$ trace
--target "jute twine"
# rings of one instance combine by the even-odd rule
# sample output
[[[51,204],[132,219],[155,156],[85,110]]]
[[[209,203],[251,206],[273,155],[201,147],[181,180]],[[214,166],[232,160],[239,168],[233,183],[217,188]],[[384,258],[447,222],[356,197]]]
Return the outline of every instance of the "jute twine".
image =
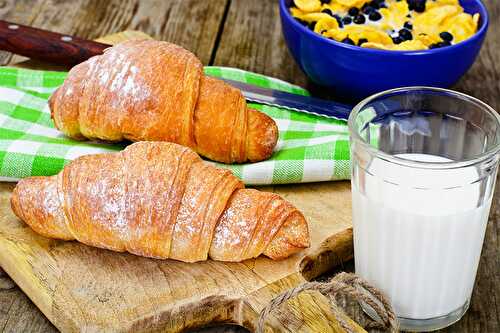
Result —
[[[284,292],[275,297],[260,313],[258,324],[256,333],[264,333],[264,324],[266,319],[270,313],[277,309],[280,305],[304,291],[318,291],[329,299],[332,311],[334,316],[342,328],[349,333],[355,333],[354,329],[345,318],[338,305],[334,297],[342,294],[354,298],[358,303],[363,302],[372,308],[379,317],[379,321],[371,320],[365,328],[389,329],[391,333],[399,332],[399,325],[391,305],[381,291],[371,286],[364,280],[353,274],[342,272],[333,277],[329,282],[306,282],[294,288]]]

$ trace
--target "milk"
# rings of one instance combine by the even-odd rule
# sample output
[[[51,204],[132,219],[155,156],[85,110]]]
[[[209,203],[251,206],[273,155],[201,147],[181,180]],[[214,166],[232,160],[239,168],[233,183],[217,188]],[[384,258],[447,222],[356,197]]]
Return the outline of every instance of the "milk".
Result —
[[[473,288],[491,203],[491,197],[484,200],[480,196],[481,190],[476,169],[468,168],[445,170],[414,169],[376,159],[368,167],[367,173],[361,171],[353,185],[353,218],[356,273],[383,291],[389,298],[398,317],[412,319],[429,319],[447,315],[454,311],[467,307]],[[430,162],[447,162],[451,160],[436,156],[420,154],[405,154],[397,156],[407,159]]]

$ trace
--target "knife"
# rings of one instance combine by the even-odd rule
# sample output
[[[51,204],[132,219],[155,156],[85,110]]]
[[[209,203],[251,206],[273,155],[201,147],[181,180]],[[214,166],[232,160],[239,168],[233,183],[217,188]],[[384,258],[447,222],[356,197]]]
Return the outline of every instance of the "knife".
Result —
[[[56,64],[61,64],[73,66],[84,61],[93,56],[102,54],[110,45],[84,39],[70,35],[66,35],[0,20],[0,49],[34,59]],[[241,90],[247,101],[279,107],[294,111],[346,121],[351,110],[350,106],[339,103],[306,96],[298,95],[272,89],[263,88],[240,82],[227,79],[221,79],[229,84]]]

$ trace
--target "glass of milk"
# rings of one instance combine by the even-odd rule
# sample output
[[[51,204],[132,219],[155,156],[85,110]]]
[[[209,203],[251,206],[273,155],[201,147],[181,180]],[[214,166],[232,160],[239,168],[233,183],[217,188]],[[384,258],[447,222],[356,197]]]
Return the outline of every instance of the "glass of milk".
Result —
[[[356,273],[383,291],[389,298],[400,321],[402,330],[415,331],[428,331],[443,328],[459,320],[468,308],[478,265],[497,175],[500,143],[500,118],[492,108],[475,98],[453,91],[435,88],[412,87],[390,90],[367,98],[354,108],[349,119],[351,138],[353,215],[355,265]],[[365,305],[365,309],[370,315],[370,309]]]

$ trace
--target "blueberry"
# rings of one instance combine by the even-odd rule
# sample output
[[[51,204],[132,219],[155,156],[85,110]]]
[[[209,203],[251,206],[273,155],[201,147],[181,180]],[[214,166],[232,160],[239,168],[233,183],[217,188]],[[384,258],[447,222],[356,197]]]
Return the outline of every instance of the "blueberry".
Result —
[[[330,4],[331,0],[320,0],[321,4]]]
[[[357,45],[360,46],[365,43],[369,41],[365,38],[360,38],[358,41]]]
[[[359,24],[364,24],[366,20],[364,16],[362,15],[358,15],[353,19],[354,23]]]
[[[402,29],[399,31],[399,35],[402,39],[407,40],[412,40],[413,38],[412,33],[407,29]]]
[[[431,49],[439,48],[451,45],[451,43],[449,42],[440,42],[432,44],[428,47]]]
[[[399,44],[405,41],[404,40],[404,39],[398,36],[396,37],[392,37],[392,39],[394,43],[395,44]]]
[[[411,22],[408,21],[404,23],[404,28],[409,29],[407,30],[412,30],[413,28],[413,26]]]
[[[425,12],[426,8],[425,3],[422,3],[422,5],[418,5],[414,7],[416,8],[414,10],[419,13],[421,13]]]
[[[347,37],[345,38],[341,41],[341,42],[351,45],[355,45],[354,41],[348,37]]]
[[[371,6],[376,9],[384,8],[388,8],[387,7],[385,3],[385,0],[373,0],[368,4]]]
[[[450,33],[446,31],[442,32],[439,35],[442,40],[445,41],[451,42],[453,39],[453,35]]]
[[[451,46],[451,42],[449,41],[444,41],[440,43],[444,46]]]
[[[413,10],[420,13],[424,12],[426,8],[426,0],[407,0],[408,4],[410,10]]]
[[[364,13],[368,15],[368,14],[372,13],[375,9],[372,7],[368,5],[364,6],[363,5],[362,12]]]
[[[382,16],[379,12],[375,11],[369,14],[369,19],[372,21],[377,21],[381,19],[382,17]]]
[[[352,23],[352,18],[348,16],[345,16],[342,20],[342,22],[344,25],[348,25]]]
[[[320,11],[323,13],[325,13],[331,16],[335,16],[334,15],[333,13],[330,9],[326,8]]]
[[[354,17],[358,15],[359,13],[359,9],[355,7],[353,7],[349,9],[348,12],[349,15]]]

